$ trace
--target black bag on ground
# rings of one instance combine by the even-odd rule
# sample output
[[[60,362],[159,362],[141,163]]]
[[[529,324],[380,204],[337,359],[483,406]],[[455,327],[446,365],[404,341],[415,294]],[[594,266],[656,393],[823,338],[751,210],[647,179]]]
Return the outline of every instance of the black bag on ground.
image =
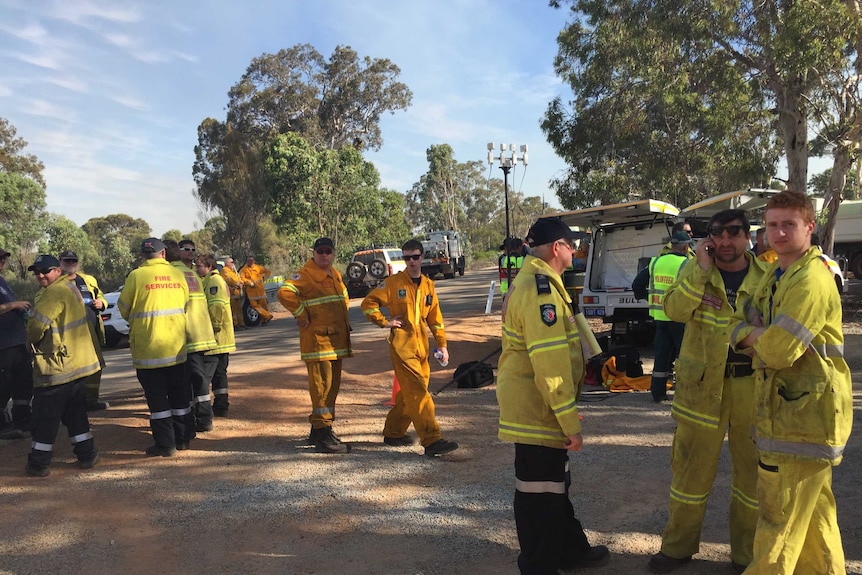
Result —
[[[619,372],[625,372],[626,376],[631,378],[644,376],[642,364],[638,350],[633,346],[624,345],[612,347],[607,354],[616,358],[616,367]]]
[[[453,379],[457,381],[457,388],[480,388],[494,384],[494,377],[493,368],[489,365],[483,362],[478,365],[476,361],[473,361],[460,364],[453,374]],[[470,371],[465,374],[469,369]]]

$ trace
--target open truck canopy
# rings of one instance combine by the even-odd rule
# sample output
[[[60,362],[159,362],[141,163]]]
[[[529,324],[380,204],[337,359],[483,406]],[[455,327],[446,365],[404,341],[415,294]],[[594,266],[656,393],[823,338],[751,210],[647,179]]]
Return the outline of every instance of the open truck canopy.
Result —
[[[631,286],[636,275],[669,240],[670,230],[680,211],[671,204],[657,200],[645,199],[630,202],[553,214],[571,227],[590,230],[592,239],[579,303],[585,317],[602,318],[605,323],[612,323],[612,339],[624,338],[633,342],[651,338],[652,321],[648,314],[648,302],[635,299]]]

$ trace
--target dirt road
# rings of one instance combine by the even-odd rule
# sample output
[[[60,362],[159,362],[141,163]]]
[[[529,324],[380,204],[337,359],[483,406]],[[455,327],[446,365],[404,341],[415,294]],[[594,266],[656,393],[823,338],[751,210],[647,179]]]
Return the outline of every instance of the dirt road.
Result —
[[[144,457],[143,449],[151,443],[146,406],[139,390],[132,388],[111,397],[112,408],[90,419],[103,462],[92,471],[79,471],[61,430],[51,475],[41,480],[23,475],[29,441],[0,442],[0,540],[0,574],[86,573],[274,574],[492,575],[516,572],[517,543],[511,509],[513,446],[496,440],[497,416],[494,388],[446,391],[435,398],[444,437],[458,441],[463,448],[438,461],[423,457],[420,448],[388,448],[381,443],[381,430],[393,379],[382,330],[372,330],[355,337],[356,357],[346,362],[336,430],[354,449],[346,456],[318,455],[301,444],[309,430],[305,370],[296,353],[280,356],[276,347],[266,349],[265,361],[232,363],[230,418],[216,420],[216,429],[195,439],[192,449],[169,459]],[[674,425],[667,405],[654,405],[646,394],[611,394],[596,387],[585,392],[580,408],[584,419],[585,451],[573,456],[573,503],[593,542],[610,546],[612,562],[593,574],[646,573],[645,562],[658,548],[667,510],[670,447]],[[857,486],[862,473],[862,433],[858,427],[862,405],[862,326],[858,312],[862,296],[848,296],[847,352],[856,373],[855,401],[857,430],[833,479],[850,573],[862,574],[862,496]],[[730,574],[727,523],[730,465],[725,452],[707,514],[701,552],[681,574]],[[444,385],[460,362],[485,356],[500,344],[498,314],[464,313],[446,317],[453,358],[449,368],[432,371],[432,389]],[[293,320],[282,312],[265,330],[293,338]],[[254,357],[254,347],[244,344],[243,355]]]

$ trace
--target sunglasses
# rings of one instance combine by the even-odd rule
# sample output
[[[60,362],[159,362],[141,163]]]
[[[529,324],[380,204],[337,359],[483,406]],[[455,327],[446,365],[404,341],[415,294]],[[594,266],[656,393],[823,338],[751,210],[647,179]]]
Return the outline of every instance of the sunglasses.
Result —
[[[726,231],[729,237],[736,237],[743,231],[744,227],[740,225],[731,225],[727,226],[713,226],[708,229],[708,234],[712,237],[720,237]]]
[[[76,259],[64,258],[60,260],[62,261],[60,262],[76,263],[79,261]]]
[[[327,249],[318,249],[320,250],[316,250],[315,253],[323,255],[331,255],[333,252],[333,250]]]
[[[403,261],[417,261],[421,259],[422,258],[422,254],[416,254],[412,255],[403,255],[402,257]]]
[[[196,248],[192,247],[180,247],[182,248],[178,248],[182,251],[188,251],[195,252],[196,250]]]

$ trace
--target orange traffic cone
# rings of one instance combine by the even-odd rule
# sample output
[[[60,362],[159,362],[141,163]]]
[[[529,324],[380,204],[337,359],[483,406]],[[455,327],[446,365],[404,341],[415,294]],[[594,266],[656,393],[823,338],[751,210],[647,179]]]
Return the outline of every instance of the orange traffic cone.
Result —
[[[397,376],[393,376],[393,380],[392,395],[390,400],[385,402],[384,405],[390,406],[394,406],[396,401],[396,397],[400,390],[400,385],[397,379]]]

